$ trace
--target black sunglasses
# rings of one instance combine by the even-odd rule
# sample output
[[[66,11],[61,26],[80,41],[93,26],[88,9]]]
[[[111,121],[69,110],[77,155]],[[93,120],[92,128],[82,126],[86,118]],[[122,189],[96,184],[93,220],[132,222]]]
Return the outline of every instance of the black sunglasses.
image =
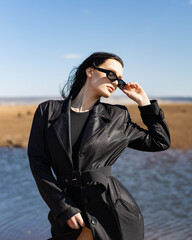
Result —
[[[118,85],[117,85],[122,91],[126,85],[126,84],[123,80],[118,78],[117,76],[113,71],[100,68],[99,68],[94,65],[93,64],[93,68],[94,68],[99,71],[102,72],[106,73],[107,78],[112,82],[116,81],[116,80],[118,81]]]

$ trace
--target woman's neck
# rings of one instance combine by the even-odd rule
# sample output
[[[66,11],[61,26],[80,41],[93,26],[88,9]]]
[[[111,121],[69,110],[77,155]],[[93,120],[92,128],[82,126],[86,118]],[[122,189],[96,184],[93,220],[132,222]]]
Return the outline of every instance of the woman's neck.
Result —
[[[72,110],[76,111],[77,112],[83,112],[91,110],[97,101],[98,101],[99,97],[95,97],[94,95],[90,94],[91,90],[90,92],[84,87],[83,87],[75,99],[72,100],[71,105]]]

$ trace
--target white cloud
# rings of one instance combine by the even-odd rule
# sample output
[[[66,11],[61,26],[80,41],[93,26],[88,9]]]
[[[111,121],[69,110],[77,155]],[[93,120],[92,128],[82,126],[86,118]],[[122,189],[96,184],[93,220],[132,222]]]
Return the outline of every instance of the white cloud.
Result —
[[[83,14],[89,14],[89,10],[88,9],[84,9],[83,12]]]
[[[77,59],[81,58],[81,55],[79,54],[66,54],[62,56],[62,58],[67,59]]]
[[[192,0],[189,0],[189,4],[192,5]]]

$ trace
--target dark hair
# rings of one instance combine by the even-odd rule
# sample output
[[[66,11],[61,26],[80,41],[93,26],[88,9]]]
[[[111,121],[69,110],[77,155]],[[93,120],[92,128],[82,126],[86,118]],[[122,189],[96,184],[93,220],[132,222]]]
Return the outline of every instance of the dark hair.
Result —
[[[116,55],[112,53],[102,52],[95,52],[87,58],[76,68],[75,68],[70,72],[67,83],[66,83],[61,91],[61,94],[63,98],[65,98],[69,96],[72,96],[72,98],[75,98],[78,94],[85,83],[87,78],[86,71],[86,70],[88,67],[92,67],[93,65],[98,66],[105,62],[106,60],[110,59],[114,59],[121,63],[122,66],[124,66],[122,59]]]

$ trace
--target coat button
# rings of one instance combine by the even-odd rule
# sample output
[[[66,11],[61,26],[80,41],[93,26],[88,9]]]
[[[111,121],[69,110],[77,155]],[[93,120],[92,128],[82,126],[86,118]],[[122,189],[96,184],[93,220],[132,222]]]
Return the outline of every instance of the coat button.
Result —
[[[97,220],[95,219],[91,219],[91,222],[94,226],[97,222]]]

